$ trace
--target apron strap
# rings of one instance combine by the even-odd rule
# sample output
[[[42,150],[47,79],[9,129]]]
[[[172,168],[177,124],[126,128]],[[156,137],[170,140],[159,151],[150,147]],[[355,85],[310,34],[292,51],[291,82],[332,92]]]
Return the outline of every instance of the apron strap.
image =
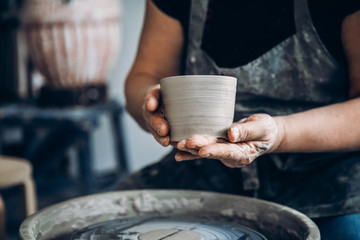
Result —
[[[195,46],[200,48],[202,40],[204,27],[206,19],[208,6],[208,1],[206,0],[193,0],[192,2],[190,15],[189,28],[189,39],[194,45]]]
[[[314,32],[316,33],[315,29],[312,23],[311,17],[308,6],[308,0],[294,0],[294,8],[295,24],[297,32],[297,33],[308,32]]]

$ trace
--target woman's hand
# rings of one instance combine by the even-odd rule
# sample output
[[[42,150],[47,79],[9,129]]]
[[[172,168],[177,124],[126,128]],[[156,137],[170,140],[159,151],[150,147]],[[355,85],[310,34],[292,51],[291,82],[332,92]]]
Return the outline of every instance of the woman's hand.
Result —
[[[265,153],[271,152],[277,149],[283,139],[284,133],[283,125],[280,119],[274,118],[266,114],[256,114],[233,124],[228,131],[228,141],[207,136],[193,136],[185,140],[178,141],[177,148],[180,150],[175,157],[177,161],[190,160],[200,158],[204,158],[219,159],[224,164],[229,167],[241,167],[249,164],[259,156]]]
[[[169,127],[167,122],[164,117],[164,110],[161,98],[160,86],[158,83],[155,87],[148,89],[143,106],[143,116],[146,122],[147,127],[158,143],[165,147],[170,144]]]

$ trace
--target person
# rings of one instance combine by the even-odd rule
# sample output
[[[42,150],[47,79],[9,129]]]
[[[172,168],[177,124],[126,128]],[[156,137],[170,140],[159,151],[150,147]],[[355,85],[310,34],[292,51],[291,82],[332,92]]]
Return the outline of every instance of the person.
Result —
[[[138,189],[153,188],[206,190],[255,197],[286,205],[302,212],[313,219],[318,225],[323,239],[360,239],[360,127],[359,123],[360,107],[360,2],[355,0],[294,0],[256,1],[216,0],[147,0],[145,20],[135,61],[126,79],[125,88],[128,111],[143,129],[150,132],[162,146],[174,145],[174,150],[162,160],[131,175],[120,184],[119,189]],[[159,80],[168,76],[189,74],[229,75],[238,78],[234,123],[228,130],[228,140],[224,142],[208,136],[195,136],[176,142],[171,142],[169,126],[164,115]]]

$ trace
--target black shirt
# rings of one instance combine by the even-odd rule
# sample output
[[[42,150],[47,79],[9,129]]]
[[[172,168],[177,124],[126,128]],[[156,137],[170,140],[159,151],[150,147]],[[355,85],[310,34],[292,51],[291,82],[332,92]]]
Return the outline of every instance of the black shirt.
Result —
[[[213,59],[220,67],[234,67],[243,65],[257,58],[296,32],[294,18],[293,1],[289,0],[209,0],[209,4],[206,23],[203,35],[203,40],[202,47]],[[342,66],[346,67],[347,63],[341,41],[341,25],[345,17],[359,10],[360,10],[360,0],[308,0],[309,8],[313,23],[318,33],[321,40],[332,55]],[[153,0],[154,3],[166,14],[180,21],[184,29],[185,39],[187,38],[191,0],[177,0],[173,1],[163,0]]]

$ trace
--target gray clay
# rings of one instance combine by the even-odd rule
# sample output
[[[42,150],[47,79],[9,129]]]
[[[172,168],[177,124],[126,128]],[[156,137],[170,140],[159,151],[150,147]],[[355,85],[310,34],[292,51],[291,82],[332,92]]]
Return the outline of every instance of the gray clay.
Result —
[[[171,141],[178,141],[196,135],[211,136],[225,138],[227,130],[231,125],[233,121],[235,103],[237,79],[233,77],[213,75],[191,75],[187,76],[177,76],[165,78],[160,80],[161,91],[165,109],[165,115],[170,126]]]
[[[204,238],[200,235],[199,234],[192,231],[187,230],[183,231],[180,231],[176,229],[157,229],[159,230],[155,230],[148,232],[144,233],[139,236],[139,240],[157,240],[161,239],[168,240],[204,240]]]

